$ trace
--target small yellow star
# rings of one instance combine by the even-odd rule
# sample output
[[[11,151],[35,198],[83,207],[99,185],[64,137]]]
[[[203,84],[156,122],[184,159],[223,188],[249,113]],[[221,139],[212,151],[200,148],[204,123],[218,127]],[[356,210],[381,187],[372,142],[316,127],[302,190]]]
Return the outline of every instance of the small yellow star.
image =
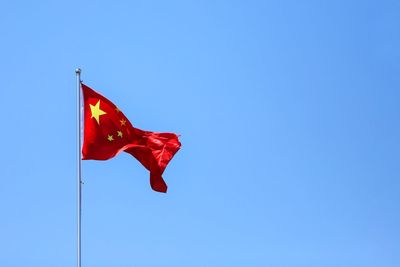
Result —
[[[95,118],[95,119],[100,126],[100,116],[105,114],[107,113],[100,109],[100,101],[99,99],[95,106],[90,104],[91,114],[91,118]]]
[[[123,134],[122,131],[117,131],[118,137],[122,138]]]
[[[120,120],[121,126],[125,126],[126,124],[126,120],[122,119]]]
[[[116,107],[115,110],[118,114],[120,111],[118,107]]]
[[[113,135],[108,135],[108,138],[107,138],[110,142],[114,140]]]

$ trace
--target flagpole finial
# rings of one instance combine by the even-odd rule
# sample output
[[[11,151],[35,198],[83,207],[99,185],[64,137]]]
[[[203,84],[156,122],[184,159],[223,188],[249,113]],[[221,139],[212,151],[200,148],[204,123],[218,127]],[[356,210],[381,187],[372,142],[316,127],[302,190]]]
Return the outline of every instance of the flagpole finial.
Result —
[[[78,74],[82,73],[81,72],[81,69],[79,68],[78,68],[74,71]]]

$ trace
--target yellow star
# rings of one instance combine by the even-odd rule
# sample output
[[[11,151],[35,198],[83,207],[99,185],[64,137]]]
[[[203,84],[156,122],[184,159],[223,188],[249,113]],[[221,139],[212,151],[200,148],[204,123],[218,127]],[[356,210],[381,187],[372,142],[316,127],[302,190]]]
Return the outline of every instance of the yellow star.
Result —
[[[116,107],[115,110],[118,114],[120,111],[118,107]]]
[[[110,142],[114,140],[113,135],[108,135],[108,138],[107,138]]]
[[[100,100],[98,100],[98,102],[94,106],[90,104],[91,114],[91,118],[95,118],[95,120],[96,120],[99,125],[100,123],[100,116],[106,114],[106,112],[104,112],[104,111],[100,109]]]
[[[121,122],[121,126],[125,126],[126,124],[126,120],[122,119],[119,121]]]
[[[122,131],[117,131],[118,137],[122,138],[123,134]]]

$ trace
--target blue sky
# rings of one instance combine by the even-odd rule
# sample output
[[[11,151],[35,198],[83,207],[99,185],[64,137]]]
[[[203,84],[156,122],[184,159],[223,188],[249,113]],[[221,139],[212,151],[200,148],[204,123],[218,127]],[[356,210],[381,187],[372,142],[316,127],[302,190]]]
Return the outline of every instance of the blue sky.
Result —
[[[147,171],[133,158],[124,153],[106,162],[83,161],[83,266],[110,267],[141,266],[145,267],[166,266],[230,266],[318,267],[323,266],[400,266],[400,141],[400,75],[399,1],[1,1],[0,6],[1,139],[0,236],[0,265],[13,267],[32,266],[74,266],[76,257],[76,186],[75,67],[81,67],[83,81],[118,105],[135,126],[147,130],[180,133],[183,146],[166,170],[164,176],[170,188],[166,195],[150,190]]]

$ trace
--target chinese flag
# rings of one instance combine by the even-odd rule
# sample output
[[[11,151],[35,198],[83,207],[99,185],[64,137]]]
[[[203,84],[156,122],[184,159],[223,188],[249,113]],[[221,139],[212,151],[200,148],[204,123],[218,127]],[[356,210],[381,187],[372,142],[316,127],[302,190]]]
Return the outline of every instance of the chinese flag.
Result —
[[[136,158],[144,167],[150,171],[150,183],[153,190],[160,192],[167,192],[167,186],[162,177],[163,172],[169,162],[180,148],[181,144],[176,134],[170,133],[157,133],[148,131],[144,131],[134,127],[121,111],[109,100],[82,83],[83,98],[84,100],[84,139],[82,151],[82,160],[106,160],[113,157],[122,151],[130,154]]]

